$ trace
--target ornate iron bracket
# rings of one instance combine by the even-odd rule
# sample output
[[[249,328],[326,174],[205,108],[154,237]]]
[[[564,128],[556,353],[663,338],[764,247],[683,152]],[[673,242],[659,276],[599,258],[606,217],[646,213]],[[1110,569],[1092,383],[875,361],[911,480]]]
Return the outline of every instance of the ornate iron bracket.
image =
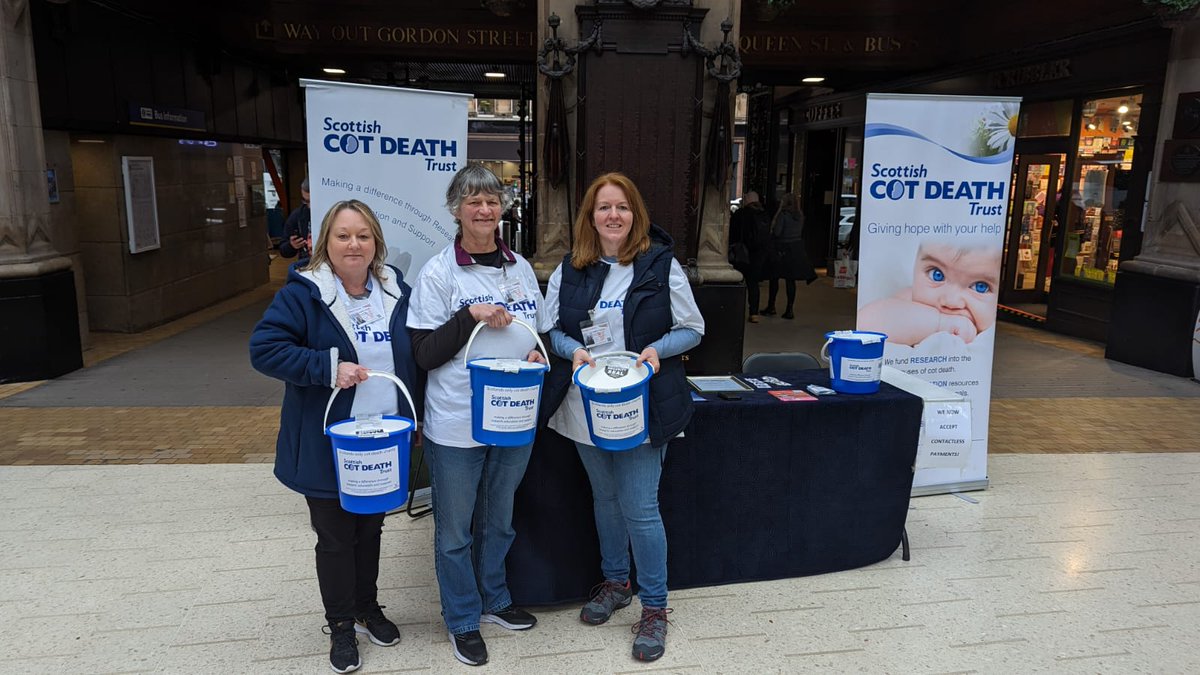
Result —
[[[722,43],[714,49],[706,48],[692,33],[690,27],[690,19],[683,18],[683,45],[682,53],[685,55],[693,51],[699,54],[705,58],[706,72],[717,81],[727,83],[740,77],[742,65],[736,44],[729,42],[729,35],[733,26],[731,19],[727,18],[720,26],[723,34]]]
[[[561,79],[573,71],[577,62],[576,55],[594,47],[599,51],[602,21],[596,20],[593,25],[593,29],[590,35],[573,47],[569,46],[563,38],[559,37],[558,32],[561,21],[557,14],[552,13],[548,20],[548,24],[552,32],[552,37],[544,40],[543,46],[538,53],[537,65],[539,72],[552,79]]]

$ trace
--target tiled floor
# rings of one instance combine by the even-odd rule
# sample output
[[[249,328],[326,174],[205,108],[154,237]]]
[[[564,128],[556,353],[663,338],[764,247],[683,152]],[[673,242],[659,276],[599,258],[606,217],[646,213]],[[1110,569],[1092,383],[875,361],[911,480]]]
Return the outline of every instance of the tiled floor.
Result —
[[[576,606],[537,609],[541,623],[528,633],[512,634],[490,624],[483,629],[493,659],[486,670],[505,673],[615,673],[645,671],[712,673],[860,672],[865,673],[1184,673],[1200,671],[1200,458],[1198,454],[998,455],[992,462],[992,487],[965,500],[951,495],[917,498],[909,514],[913,559],[904,563],[898,555],[868,568],[814,577],[676,591],[667,655],[656,664],[638,664],[628,654],[637,603],[600,628],[580,623]],[[0,507],[6,515],[0,535],[1,672],[24,673],[328,673],[311,557],[313,541],[301,499],[277,484],[264,464],[197,466],[0,467]],[[440,622],[431,556],[431,522],[397,515],[385,525],[381,600],[403,631],[402,644],[391,649],[363,643],[364,672],[469,672],[453,659]]]
[[[628,655],[636,606],[598,629],[579,623],[575,606],[540,609],[540,626],[522,635],[485,625],[494,672],[589,672],[1180,673],[1200,670],[1200,384],[1103,360],[1103,346],[1003,323],[998,330],[990,434],[988,491],[916,498],[908,522],[914,559],[904,563],[898,555],[868,568],[815,577],[675,591],[668,654],[661,662],[640,665]],[[260,312],[275,286],[268,286],[139,336],[96,334],[83,372],[49,383],[0,386],[0,609],[0,673],[102,673],[329,672],[311,555],[313,542],[302,499],[279,485],[270,472],[278,412],[273,383],[263,384],[244,362],[246,326],[219,328]],[[403,643],[391,649],[363,643],[364,672],[467,672],[453,660],[440,623],[432,567],[430,522],[397,515],[385,527],[381,599],[403,631]],[[802,289],[794,323],[771,318],[747,327],[747,353],[781,348],[817,351],[823,330],[847,326],[854,297],[823,282]]]

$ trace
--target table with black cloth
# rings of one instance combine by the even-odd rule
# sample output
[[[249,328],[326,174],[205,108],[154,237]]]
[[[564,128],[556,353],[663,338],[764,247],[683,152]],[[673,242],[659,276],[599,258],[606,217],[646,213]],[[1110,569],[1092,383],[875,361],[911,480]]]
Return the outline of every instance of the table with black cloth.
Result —
[[[684,436],[670,441],[660,484],[660,506],[668,541],[668,582],[671,589],[812,575],[866,566],[891,556],[899,546],[907,514],[922,408],[922,399],[885,384],[877,394],[824,396],[814,401],[782,402],[763,390],[739,392],[743,399],[730,402],[704,392]],[[590,483],[572,442],[547,428],[538,433],[527,473],[515,496],[514,519],[516,538],[507,560],[508,586],[517,605],[548,605],[584,599],[602,578]],[[825,369],[770,374],[792,385],[774,389],[803,389],[807,384],[831,385]]]

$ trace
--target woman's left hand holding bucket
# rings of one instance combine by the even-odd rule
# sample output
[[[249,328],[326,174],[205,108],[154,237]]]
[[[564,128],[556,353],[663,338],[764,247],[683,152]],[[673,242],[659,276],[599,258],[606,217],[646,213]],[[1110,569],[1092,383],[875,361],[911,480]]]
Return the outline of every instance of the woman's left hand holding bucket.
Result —
[[[660,369],[660,363],[658,354],[656,349],[652,347],[646,347],[641,353],[637,360],[637,366],[641,366],[642,363],[649,363],[652,369],[652,375],[657,374]]]
[[[546,360],[544,356],[536,349],[532,349],[526,357],[526,361],[533,363],[538,363],[545,364]]]
[[[338,366],[336,381],[336,387],[343,389],[349,388],[367,380],[369,371],[368,369],[358,364],[349,362],[340,362]]]

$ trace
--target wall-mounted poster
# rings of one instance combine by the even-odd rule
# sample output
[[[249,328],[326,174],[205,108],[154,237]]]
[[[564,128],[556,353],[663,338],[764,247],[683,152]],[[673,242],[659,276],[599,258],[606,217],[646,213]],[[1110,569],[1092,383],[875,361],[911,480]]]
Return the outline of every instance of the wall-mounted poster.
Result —
[[[145,157],[123,156],[122,161],[122,169],[128,230],[129,250],[134,254],[160,248],[159,229],[157,218],[157,209],[153,157]]]

